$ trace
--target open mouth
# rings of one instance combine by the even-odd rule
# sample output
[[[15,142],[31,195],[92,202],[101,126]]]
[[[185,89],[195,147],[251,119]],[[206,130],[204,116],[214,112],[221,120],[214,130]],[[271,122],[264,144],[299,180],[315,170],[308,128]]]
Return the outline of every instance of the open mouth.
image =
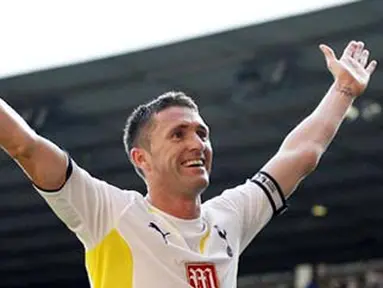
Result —
[[[203,159],[195,159],[193,160],[188,160],[182,163],[183,166],[188,167],[204,167],[205,165],[205,160]]]

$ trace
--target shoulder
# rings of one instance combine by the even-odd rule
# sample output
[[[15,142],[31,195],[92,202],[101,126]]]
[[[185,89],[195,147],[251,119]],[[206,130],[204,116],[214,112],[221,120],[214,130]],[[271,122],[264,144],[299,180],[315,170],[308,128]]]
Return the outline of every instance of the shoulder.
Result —
[[[207,208],[213,207],[228,206],[232,205],[235,202],[244,200],[246,193],[256,193],[262,191],[259,186],[255,183],[249,179],[245,181],[245,182],[233,187],[225,189],[219,194],[204,202],[202,205]]]

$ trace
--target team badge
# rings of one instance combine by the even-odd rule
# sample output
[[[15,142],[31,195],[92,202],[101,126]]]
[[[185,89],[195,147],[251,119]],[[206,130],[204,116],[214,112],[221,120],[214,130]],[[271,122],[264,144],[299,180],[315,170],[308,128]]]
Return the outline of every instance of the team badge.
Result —
[[[230,245],[229,244],[227,237],[227,233],[225,229],[221,229],[216,225],[214,225],[215,230],[216,229],[219,236],[222,239],[226,242],[226,251],[227,255],[231,258],[233,257],[233,251]]]

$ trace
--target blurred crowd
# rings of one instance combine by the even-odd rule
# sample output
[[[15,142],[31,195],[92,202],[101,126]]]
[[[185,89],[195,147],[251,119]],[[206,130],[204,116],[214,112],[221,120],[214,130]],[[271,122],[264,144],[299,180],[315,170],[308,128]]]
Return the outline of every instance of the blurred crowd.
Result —
[[[296,269],[295,273],[291,272],[276,273],[261,275],[255,275],[244,281],[246,279],[240,279],[238,287],[241,288],[302,288],[383,288],[383,261],[371,261],[367,262],[361,262],[338,264],[305,265],[306,271],[310,271],[310,273],[303,274],[297,273],[298,269]],[[297,281],[298,277],[303,275],[302,281]],[[306,276],[310,274],[309,278]]]
[[[363,273],[358,273],[351,275],[345,275],[326,277],[318,277],[318,280],[308,285],[307,288],[383,288],[383,271],[367,271]]]

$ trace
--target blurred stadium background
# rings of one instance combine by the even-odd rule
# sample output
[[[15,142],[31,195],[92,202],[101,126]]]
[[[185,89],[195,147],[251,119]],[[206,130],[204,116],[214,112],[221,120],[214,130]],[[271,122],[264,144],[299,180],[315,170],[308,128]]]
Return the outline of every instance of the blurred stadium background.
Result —
[[[365,40],[375,59],[383,61],[383,0],[372,0],[347,3],[292,16],[269,20],[242,26],[192,38],[109,56],[99,55],[94,59],[32,70],[8,71],[2,66],[0,84],[1,97],[11,104],[36,130],[70,152],[77,162],[94,175],[119,186],[144,191],[144,187],[125,156],[121,138],[125,119],[135,106],[169,90],[181,90],[195,97],[207,122],[211,126],[215,157],[212,185],[204,195],[205,199],[215,196],[225,188],[238,184],[258,170],[276,150],[286,134],[316,106],[332,81],[317,45],[323,42],[334,47],[339,54],[350,39]],[[383,157],[382,114],[383,70],[378,67],[367,92],[349,111],[346,122],[315,173],[305,181],[291,199],[288,212],[272,221],[251,244],[241,259],[238,287],[307,287],[315,278],[319,287],[383,287]],[[83,251],[79,242],[51,212],[14,163],[2,152],[0,158],[0,287],[89,287],[83,265]],[[12,33],[12,22],[7,31]]]

